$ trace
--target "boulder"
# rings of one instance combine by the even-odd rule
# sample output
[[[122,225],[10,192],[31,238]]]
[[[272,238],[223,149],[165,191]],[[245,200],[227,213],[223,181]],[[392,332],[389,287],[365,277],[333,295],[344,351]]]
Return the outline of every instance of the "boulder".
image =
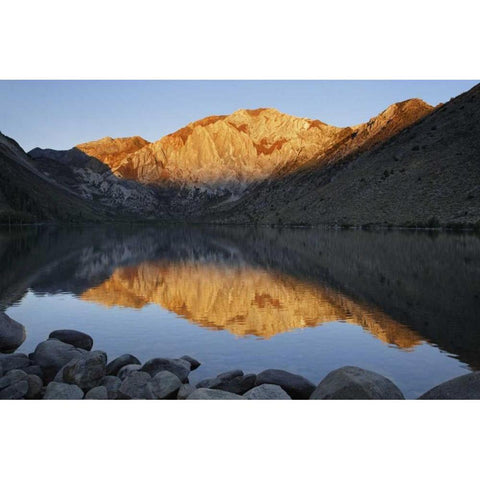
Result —
[[[248,374],[246,375],[238,376],[231,379],[227,381],[220,381],[214,388],[226,391],[240,395],[242,395],[253,388],[256,382],[256,374]]]
[[[0,354],[0,367],[2,370],[4,375],[12,370],[25,368],[31,365],[31,361],[25,354],[19,353],[13,353],[11,354]]]
[[[35,399],[40,398],[43,386],[43,382],[41,378],[36,375],[29,374],[27,377],[28,386],[28,390],[24,398],[31,399]]]
[[[218,390],[223,390],[227,392],[235,393],[238,395],[242,395],[247,392],[254,387],[257,376],[253,374],[246,375],[242,375],[238,377],[234,377],[228,380],[222,380],[218,378],[219,382],[209,388],[214,388]]]
[[[171,399],[176,397],[179,390],[182,385],[182,383],[178,377],[174,374],[170,372],[165,370],[160,372],[155,375],[151,381],[151,385],[154,396],[159,399]]]
[[[7,353],[15,351],[24,341],[26,337],[25,326],[14,320],[4,313],[0,311],[0,352]]]
[[[217,377],[212,377],[214,378],[209,378],[202,380],[196,384],[196,388],[205,388],[210,389],[214,388],[221,383],[221,380]]]
[[[108,399],[117,399],[118,397],[118,391],[121,385],[122,381],[118,377],[114,376],[105,376],[102,380],[100,384],[100,386],[104,386],[105,387],[107,391]]]
[[[66,383],[78,385],[82,390],[87,391],[99,385],[106,372],[106,361],[107,357],[105,353],[101,351],[95,351],[93,352],[88,352],[81,358],[71,360],[68,364],[63,367],[63,381]]]
[[[201,366],[201,362],[190,356],[186,355],[183,356],[179,359],[185,360],[190,363],[191,371],[195,370],[196,369],[200,366]]]
[[[191,367],[189,362],[185,360],[179,359],[155,358],[148,361],[142,366],[141,371],[145,372],[149,374],[153,377],[154,376],[161,371],[169,371],[177,376],[182,382],[182,383],[186,381],[190,372]]]
[[[122,399],[154,399],[155,397],[152,390],[151,381],[151,377],[148,373],[141,371],[133,372],[123,380],[118,392],[118,397]]]
[[[24,371],[24,372],[31,375],[35,375],[43,379],[43,372],[40,366],[38,365],[33,364],[25,367],[23,367],[20,369]]]
[[[335,370],[329,373],[319,384],[310,397],[312,399],[404,399],[403,395],[396,385],[387,378],[374,372],[351,366],[347,366]]]
[[[195,387],[188,383],[184,383],[180,388],[177,395],[177,399],[179,400],[183,400],[187,399],[189,395],[195,391]]]
[[[54,382],[50,382],[47,387],[43,398],[46,400],[78,400],[83,399],[84,393],[77,385],[62,383]]]
[[[428,399],[432,400],[455,399],[469,400],[472,399],[480,399],[480,372],[474,372],[454,378],[439,385],[429,390],[418,398],[424,400]]]
[[[0,390],[7,387],[8,386],[12,383],[14,383],[21,380],[26,380],[27,375],[24,371],[15,369],[10,371],[6,374],[0,378]]]
[[[220,390],[203,388],[199,388],[194,390],[187,398],[187,400],[241,400],[245,399],[241,396],[228,392]]]
[[[244,394],[243,397],[249,400],[291,400],[291,398],[280,386],[271,384],[263,384],[253,388]]]
[[[109,376],[113,376],[117,375],[121,368],[127,365],[141,365],[141,362],[134,356],[129,354],[125,354],[116,358],[107,365],[106,370],[106,374]]]
[[[65,383],[64,380],[63,373],[66,365],[69,365],[70,362],[69,362],[58,371],[52,381],[59,383]]]
[[[219,380],[227,382],[232,379],[244,375],[244,373],[242,370],[236,369],[237,370],[233,370],[222,373],[216,376]]]
[[[233,393],[242,394],[255,386],[255,375],[250,375],[244,376],[243,371],[241,370],[233,370],[218,375],[217,377],[205,379],[197,383],[196,388],[201,388],[218,389],[232,392]]]
[[[62,330],[55,330],[50,333],[49,338],[56,339],[73,346],[85,350],[90,351],[93,345],[93,341],[92,337],[85,333],[74,330],[64,329]]]
[[[19,399],[24,397],[27,393],[28,389],[27,374],[21,370],[14,370],[9,371],[6,375],[0,378],[0,399]]]
[[[28,391],[28,383],[25,379],[20,381],[12,384],[5,388],[0,391],[0,399],[8,399],[12,400],[15,399],[20,399],[24,398]]]
[[[315,385],[304,377],[282,370],[270,369],[264,371],[257,375],[255,385],[259,386],[263,384],[271,384],[280,386],[292,399],[308,399],[315,389]]]
[[[92,400],[107,400],[108,398],[108,394],[107,390],[105,386],[98,386],[91,389],[86,393],[85,398],[85,399]]]
[[[60,369],[69,362],[74,359],[81,359],[87,352],[56,339],[50,339],[38,344],[33,355],[34,362],[40,366],[44,374],[44,378],[47,382],[52,380]]]
[[[126,365],[120,369],[117,375],[119,379],[123,381],[128,376],[133,373],[137,372],[141,369],[141,365],[135,364],[127,365]]]

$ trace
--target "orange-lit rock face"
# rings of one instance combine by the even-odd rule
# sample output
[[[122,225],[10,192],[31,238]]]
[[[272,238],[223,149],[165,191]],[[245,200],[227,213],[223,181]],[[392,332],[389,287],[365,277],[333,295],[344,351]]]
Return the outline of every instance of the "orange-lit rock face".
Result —
[[[139,137],[116,139],[107,138],[76,147],[109,165],[113,172],[120,177],[137,180],[146,183],[160,183],[169,182],[187,186],[212,187],[236,185],[240,187],[250,182],[265,179],[279,171],[288,170],[316,160],[334,160],[349,153],[368,148],[377,143],[386,139],[430,112],[433,108],[417,98],[393,105],[367,123],[352,127],[341,128],[328,125],[320,121],[288,115],[271,108],[264,108],[253,110],[239,110],[230,115],[210,116],[190,124],[154,143],[149,143]]]
[[[99,140],[85,143],[77,145],[76,147],[88,155],[96,158],[109,166],[114,172],[127,156],[137,151],[149,143],[148,141],[138,136],[133,137],[119,138],[114,139],[110,137],[106,137]]]
[[[296,161],[301,162],[311,158],[332,145],[342,129],[326,125],[320,122],[286,115],[273,109],[260,109],[256,110],[240,110],[228,116],[212,116],[192,123],[172,134],[168,135],[128,156],[116,170],[117,175],[146,182],[158,183],[167,180],[185,185],[209,186],[244,183],[265,178],[278,168],[289,162]]]
[[[383,341],[404,348],[411,348],[423,341],[417,334],[376,309],[352,300],[345,296],[328,288],[301,282],[291,277],[245,266],[234,267],[190,262],[168,263],[147,262],[134,267],[119,268],[104,283],[85,292],[80,298],[107,306],[120,306],[132,308],[141,308],[148,304],[157,304],[203,327],[219,330],[227,330],[238,336],[254,335],[265,339],[297,328],[314,327],[323,323],[342,320],[362,327]]]

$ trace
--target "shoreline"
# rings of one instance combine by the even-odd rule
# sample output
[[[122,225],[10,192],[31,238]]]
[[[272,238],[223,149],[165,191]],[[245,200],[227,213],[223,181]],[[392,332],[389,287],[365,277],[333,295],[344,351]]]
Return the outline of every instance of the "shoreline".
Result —
[[[127,353],[110,360],[104,351],[92,350],[94,339],[87,334],[76,330],[55,330],[28,355],[14,352],[25,341],[25,330],[22,325],[0,312],[0,350],[7,353],[0,353],[0,399],[46,399],[71,400],[90,399],[106,400],[127,399],[232,400],[294,400],[349,399],[354,400],[373,399],[404,400],[404,396],[400,389],[389,379],[374,372],[353,366],[345,366],[330,372],[316,385],[301,375],[283,370],[270,369],[257,373],[247,373],[239,369],[228,371],[211,378],[206,378],[192,385],[189,380],[189,374],[201,365],[200,361],[187,355],[177,358],[155,357],[143,363],[136,357]],[[432,388],[421,395],[418,399],[480,399],[480,371],[453,378]]]
[[[0,231],[9,231],[12,229],[33,228],[31,227],[44,228],[50,227],[63,228],[78,228],[93,227],[98,228],[103,226],[148,227],[172,227],[176,226],[187,227],[237,227],[283,229],[319,229],[329,231],[369,231],[373,232],[398,231],[434,233],[461,233],[480,234],[480,224],[454,224],[435,226],[424,226],[420,221],[418,225],[393,225],[371,224],[350,225],[330,224],[298,224],[244,223],[233,223],[178,221],[166,222],[168,221],[155,220],[147,221],[113,221],[91,222],[80,223],[76,222],[53,222],[15,223],[4,223],[0,222]]]

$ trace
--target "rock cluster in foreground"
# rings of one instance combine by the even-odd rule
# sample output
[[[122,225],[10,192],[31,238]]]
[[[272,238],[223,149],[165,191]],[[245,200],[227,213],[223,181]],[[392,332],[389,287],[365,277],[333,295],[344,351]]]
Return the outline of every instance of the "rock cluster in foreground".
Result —
[[[189,382],[189,373],[200,366],[200,361],[188,356],[174,359],[160,357],[151,359],[142,364],[134,355],[126,354],[109,361],[105,352],[92,349],[94,340],[87,334],[73,330],[59,330],[51,333],[48,339],[38,344],[34,352],[28,355],[17,353],[0,354],[0,399],[29,399],[72,400],[89,399],[102,400],[115,399],[252,400],[329,399],[404,399],[403,394],[394,383],[382,375],[356,367],[348,366],[332,371],[316,386],[304,377],[283,370],[269,369],[257,374],[234,370],[201,381],[194,385]],[[480,399],[480,372],[465,375],[439,385],[422,395],[420,399]]]

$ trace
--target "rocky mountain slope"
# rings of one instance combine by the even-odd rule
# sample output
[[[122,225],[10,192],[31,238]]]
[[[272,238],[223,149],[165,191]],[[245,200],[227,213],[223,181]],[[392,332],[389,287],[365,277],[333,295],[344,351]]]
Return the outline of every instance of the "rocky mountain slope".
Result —
[[[138,135],[133,137],[117,138],[106,137],[98,140],[77,145],[76,148],[91,157],[96,158],[109,167],[114,172],[116,171],[124,159],[130,154],[131,154],[150,143]]]
[[[115,139],[108,137],[95,141],[81,144],[68,151],[58,151],[47,149],[34,149],[29,153],[36,168],[60,184],[67,186],[82,198],[95,201],[115,210],[120,208],[127,212],[147,218],[176,220],[198,218],[216,207],[240,198],[245,190],[253,185],[285,175],[313,162],[320,164],[331,164],[346,155],[363,151],[388,138],[430,112],[433,108],[421,100],[413,99],[393,105],[367,123],[351,127],[341,128],[328,125],[319,121],[291,116],[270,108],[237,111],[230,115],[208,117],[192,123],[152,144],[140,137],[120,138]]]
[[[40,221],[51,221],[55,220],[65,222],[104,221],[110,218],[109,212],[100,205],[96,205],[79,197],[66,186],[56,182],[35,168],[30,158],[15,141],[0,133],[0,223],[28,223]]]
[[[291,116],[270,108],[262,108],[255,110],[239,110],[228,116],[213,116],[194,122],[156,142],[144,146],[114,162],[113,170],[117,175],[144,183],[169,184],[184,187],[197,187],[210,190],[227,190],[239,192],[252,183],[269,178],[277,172],[296,168],[314,159],[327,158],[331,160],[362,147],[366,148],[387,138],[431,111],[432,107],[417,99],[393,105],[367,123],[353,127],[341,128],[328,125],[319,121]],[[92,152],[91,146],[99,142],[77,147]],[[99,160],[103,154],[99,152]]]
[[[421,226],[480,226],[480,85],[468,91],[424,116],[418,115],[417,121],[389,136],[389,121],[380,122],[376,119],[370,124],[380,123],[380,141],[375,144],[373,134],[356,148],[352,144],[360,134],[345,140],[344,147],[340,146],[320,159],[315,159],[296,170],[290,170],[250,187],[239,200],[216,210],[219,222],[283,224],[374,225]],[[393,113],[391,107],[384,112],[385,119]],[[405,107],[400,103],[395,109]],[[368,129],[370,122],[362,128]]]
[[[85,147],[79,146],[66,151],[60,151],[36,148],[29,152],[32,164],[41,172],[57,183],[67,187],[83,199],[95,202],[108,208],[113,214],[126,213],[139,216],[144,219],[162,218],[165,214],[162,203],[157,191],[149,186],[135,181],[121,179],[113,173],[109,165],[114,165],[116,160],[128,154],[130,139],[103,139],[97,142],[93,142]],[[93,156],[84,152],[90,152]],[[122,140],[126,140],[125,145]]]

